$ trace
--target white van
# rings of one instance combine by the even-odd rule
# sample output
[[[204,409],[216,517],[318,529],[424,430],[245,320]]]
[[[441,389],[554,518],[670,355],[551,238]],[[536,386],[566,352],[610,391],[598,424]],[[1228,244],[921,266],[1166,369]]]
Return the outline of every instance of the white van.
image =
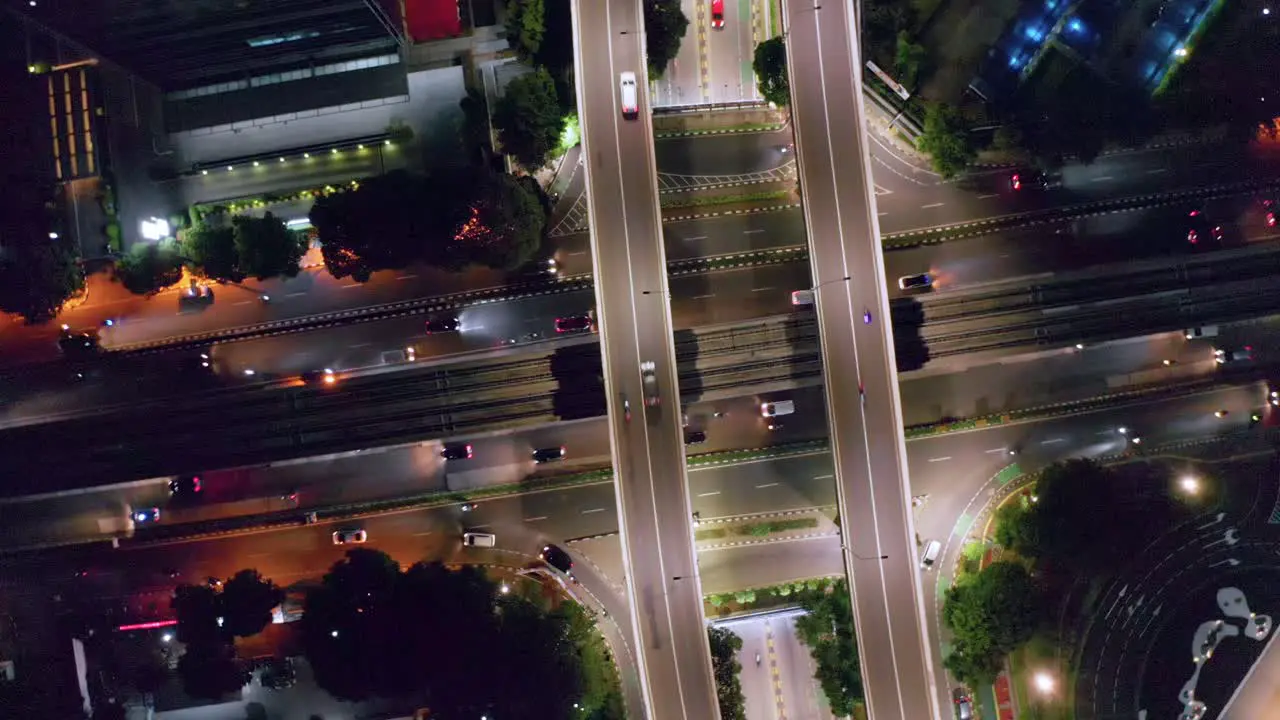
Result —
[[[929,540],[925,545],[921,558],[920,567],[925,570],[930,570],[936,562],[940,553],[942,545],[940,541],[936,540]]]
[[[633,120],[637,118],[639,113],[637,83],[635,72],[622,72],[620,76],[621,112],[626,120]]]
[[[778,401],[762,403],[761,408],[762,417],[774,417],[788,415],[795,412],[794,402],[790,400],[782,400]]]
[[[1184,331],[1184,335],[1187,340],[1216,337],[1219,333],[1219,327],[1215,325],[1204,326],[1189,328]]]
[[[496,544],[496,535],[490,533],[474,532],[463,532],[463,545],[467,547],[494,547]]]
[[[792,305],[797,307],[806,306],[812,306],[814,303],[814,294],[813,290],[797,290],[792,292],[791,298]]]

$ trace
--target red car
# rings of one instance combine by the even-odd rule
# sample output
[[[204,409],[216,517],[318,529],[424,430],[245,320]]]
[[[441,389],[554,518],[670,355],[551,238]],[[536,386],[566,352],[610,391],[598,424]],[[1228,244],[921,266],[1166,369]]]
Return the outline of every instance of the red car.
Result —
[[[725,24],[724,15],[724,0],[712,0],[711,5],[711,27],[718,30],[723,29]]]
[[[560,333],[590,331],[593,324],[590,315],[576,315],[565,317],[557,318],[555,324],[556,332]]]

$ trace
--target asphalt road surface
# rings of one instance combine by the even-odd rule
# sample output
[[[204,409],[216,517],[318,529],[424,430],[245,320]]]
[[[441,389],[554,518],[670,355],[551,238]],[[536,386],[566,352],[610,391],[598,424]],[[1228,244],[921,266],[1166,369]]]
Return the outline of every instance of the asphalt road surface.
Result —
[[[858,33],[852,5],[839,4],[786,6],[788,66],[792,69],[792,113],[819,320],[840,517],[869,718],[939,718],[935,671],[929,660],[931,646],[915,558],[910,499],[912,488],[902,436],[902,416],[892,332],[888,323],[888,302],[865,128]]]
[[[592,233],[605,389],[608,406],[619,512],[636,651],[649,715],[662,718],[713,719],[718,715],[713,674],[703,630],[702,598],[692,534],[665,254],[659,210],[653,135],[645,74],[641,4],[622,0],[580,4],[574,16],[577,80]],[[624,119],[620,77],[628,71],[640,79],[634,88],[639,118]]]

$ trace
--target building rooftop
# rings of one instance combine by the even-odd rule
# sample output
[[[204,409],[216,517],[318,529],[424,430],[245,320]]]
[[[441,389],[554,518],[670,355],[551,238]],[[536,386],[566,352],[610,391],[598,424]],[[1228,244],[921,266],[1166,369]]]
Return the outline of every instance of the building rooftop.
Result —
[[[402,27],[397,0],[202,0],[39,0],[23,3],[22,13],[74,39],[167,91],[187,89],[255,75],[395,51],[398,45]]]

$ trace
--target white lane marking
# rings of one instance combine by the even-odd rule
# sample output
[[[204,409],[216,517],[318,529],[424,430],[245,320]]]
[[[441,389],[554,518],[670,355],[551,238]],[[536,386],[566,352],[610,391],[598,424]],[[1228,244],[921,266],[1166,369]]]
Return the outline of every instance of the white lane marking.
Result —
[[[576,251],[578,252],[573,252],[567,254],[570,256],[578,256],[587,255],[586,251]]]
[[[706,497],[715,496],[721,494],[720,491],[715,491],[711,492],[702,493],[698,494],[698,497]]]
[[[881,216],[885,216],[889,214],[888,212],[878,212],[878,216],[883,217]]]
[[[769,483],[757,485],[755,489],[762,489],[772,487],[779,485],[779,483],[775,482],[773,483]]]
[[[305,291],[297,291],[299,292],[294,292],[286,294],[285,297],[296,297],[303,296],[307,294]]]
[[[998,194],[986,194],[977,196],[977,199],[988,199],[995,198],[999,196]]]
[[[366,347],[372,345],[372,343],[358,343],[356,344],[352,344],[348,346],[351,348],[355,348]]]
[[[589,514],[593,513],[604,512],[605,508],[595,508],[593,509],[585,510],[580,514]]]
[[[930,463],[941,462],[947,461],[952,459],[951,456],[946,456],[942,457],[928,459]]]
[[[1006,448],[998,448],[990,449],[983,452],[990,454],[1001,453],[1005,452]]]
[[[234,305],[242,305],[251,303],[253,301],[247,300],[243,300],[245,301],[239,301],[234,303]]]
[[[817,480],[830,479],[834,479],[834,474],[828,474],[826,475],[814,476],[813,479]]]
[[[766,232],[762,229],[752,229],[743,231],[743,234],[754,234]]]
[[[1109,181],[1115,179],[1111,176],[1102,176],[1091,179],[1091,182],[1104,182]]]
[[[350,289],[360,287],[362,283],[353,283],[349,284],[340,285],[340,289]]]
[[[407,275],[397,276],[397,281],[402,281],[414,279],[418,277],[416,274],[409,274]]]
[[[1167,169],[1163,168],[1156,169],[1147,170],[1147,174],[1159,174],[1167,172]]]
[[[703,240],[707,239],[707,236],[692,236],[690,237],[682,238],[686,241],[692,241]]]
[[[691,299],[708,299],[713,298],[716,296],[713,294],[707,294],[705,295],[695,296]]]
[[[752,292],[762,292],[769,291],[775,289],[772,287],[764,287],[762,288],[753,288]]]
[[[427,536],[434,534],[434,531],[428,531],[410,534],[414,537],[418,537]]]
[[[524,522],[532,522],[544,520],[548,519],[547,516],[539,516],[535,517],[524,518]]]
[[[922,205],[920,209],[928,209],[940,207],[944,205],[944,203],[931,203],[933,204]]]
[[[1046,440],[1041,442],[1042,445],[1046,445],[1053,444],[1062,443],[1066,441],[1064,438],[1053,438],[1055,439]]]

